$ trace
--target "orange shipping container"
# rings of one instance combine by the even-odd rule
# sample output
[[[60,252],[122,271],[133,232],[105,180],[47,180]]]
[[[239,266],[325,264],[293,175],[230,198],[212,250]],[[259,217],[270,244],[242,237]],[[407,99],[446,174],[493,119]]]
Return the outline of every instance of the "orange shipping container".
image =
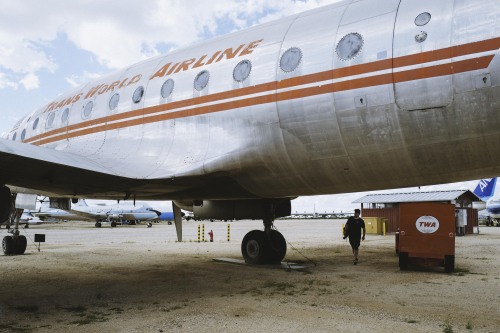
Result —
[[[399,256],[399,265],[401,270],[407,269],[409,265],[430,266],[445,266],[445,271],[450,272],[454,270],[455,250],[455,206],[451,204],[433,203],[401,203],[400,209]]]

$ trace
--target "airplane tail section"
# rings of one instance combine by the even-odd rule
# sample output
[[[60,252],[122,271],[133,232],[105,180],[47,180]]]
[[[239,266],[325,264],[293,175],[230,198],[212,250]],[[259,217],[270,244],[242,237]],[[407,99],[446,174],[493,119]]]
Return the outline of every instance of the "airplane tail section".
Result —
[[[474,191],[474,195],[475,193],[481,200],[486,201],[492,197],[494,196],[497,178],[495,177],[496,178],[492,178],[484,179],[480,180],[477,186]]]

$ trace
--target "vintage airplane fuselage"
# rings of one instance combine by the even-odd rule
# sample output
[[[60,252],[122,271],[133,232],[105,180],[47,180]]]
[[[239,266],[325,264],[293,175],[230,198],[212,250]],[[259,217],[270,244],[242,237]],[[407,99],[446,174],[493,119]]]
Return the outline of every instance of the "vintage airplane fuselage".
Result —
[[[256,197],[272,198],[360,191],[440,183],[496,176],[500,173],[500,5],[497,0],[363,0],[341,2],[245,30],[133,65],[66,93],[24,118],[9,134],[10,139],[86,156],[120,176],[147,180],[189,177],[227,176]],[[206,189],[203,199],[232,197],[215,187]],[[177,199],[176,189],[165,189],[164,199]]]

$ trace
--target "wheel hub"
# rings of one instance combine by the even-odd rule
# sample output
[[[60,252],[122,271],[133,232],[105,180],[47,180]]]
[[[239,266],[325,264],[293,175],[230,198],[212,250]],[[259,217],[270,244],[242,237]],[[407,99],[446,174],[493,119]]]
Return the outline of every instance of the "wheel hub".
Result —
[[[259,243],[255,240],[250,240],[247,244],[246,248],[247,252],[247,253],[250,257],[254,258],[258,257],[260,250],[260,248]]]

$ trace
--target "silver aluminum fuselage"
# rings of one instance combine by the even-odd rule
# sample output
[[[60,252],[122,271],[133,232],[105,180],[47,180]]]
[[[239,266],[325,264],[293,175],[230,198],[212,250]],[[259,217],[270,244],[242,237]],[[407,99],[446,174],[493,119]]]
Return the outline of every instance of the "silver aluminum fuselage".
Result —
[[[146,180],[172,178],[229,176],[248,192],[259,197],[288,197],[349,192],[441,183],[497,176],[500,172],[500,4],[495,0],[362,0],[341,2],[252,28],[136,64],[71,91],[27,117],[10,133],[19,136],[24,128],[26,142],[86,156],[121,176]],[[352,33],[362,35],[363,45],[360,52],[348,60],[341,59],[336,50],[339,40]],[[279,68],[281,55],[292,47],[299,48],[302,56],[298,68],[287,73]],[[251,75],[241,83],[233,79],[233,69],[241,60],[251,60]],[[194,87],[193,80],[202,69],[209,72],[209,84],[199,92]],[[165,98],[160,95],[162,84],[170,78],[175,84],[172,94]],[[431,13],[431,20],[424,26],[415,25],[415,17],[424,12]],[[221,50],[241,51],[251,45],[247,54],[233,56],[227,54],[217,61]],[[140,85],[144,87],[144,95],[139,103],[132,102],[132,95]],[[110,111],[109,99],[117,92],[121,95],[117,108]],[[90,101],[94,102],[90,116],[86,118],[83,107]],[[225,195],[213,188],[206,196],[221,198]],[[62,114],[67,107],[69,111],[68,123],[62,123]],[[54,112],[54,122],[48,127],[47,118]],[[33,130],[34,119],[39,119],[39,125]],[[165,197],[176,198],[175,191]],[[424,32],[426,40],[417,40]]]

